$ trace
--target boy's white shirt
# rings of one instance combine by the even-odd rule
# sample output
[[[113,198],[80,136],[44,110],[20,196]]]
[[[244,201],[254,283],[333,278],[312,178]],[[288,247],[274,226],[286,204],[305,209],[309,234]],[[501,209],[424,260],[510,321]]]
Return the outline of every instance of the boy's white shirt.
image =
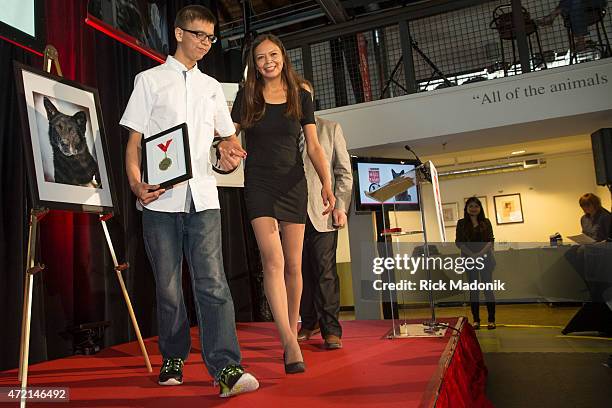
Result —
[[[209,154],[215,131],[222,137],[233,135],[235,130],[220,83],[213,78],[203,73],[195,66],[189,70],[172,56],[169,56],[164,64],[139,73],[135,78],[134,89],[120,122],[122,126],[143,134],[144,139],[182,123],[187,123],[193,178],[188,181],[178,184],[164,193],[156,200],[144,206],[150,210],[166,212],[184,212],[188,184],[190,189],[196,211],[220,208],[219,204],[216,180],[210,162]]]

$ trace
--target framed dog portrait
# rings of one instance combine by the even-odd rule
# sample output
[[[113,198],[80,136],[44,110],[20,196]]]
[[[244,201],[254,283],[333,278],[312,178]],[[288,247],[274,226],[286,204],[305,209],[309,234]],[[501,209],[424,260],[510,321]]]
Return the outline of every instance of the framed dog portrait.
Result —
[[[142,154],[142,169],[144,182],[153,185],[158,185],[162,188],[167,188],[192,178],[192,172],[187,125],[188,124],[184,123],[173,127],[164,131],[141,140]]]
[[[108,152],[97,90],[69,80],[15,62],[14,67],[21,117],[28,178],[34,208],[43,208],[100,213],[116,212],[117,208],[110,170]]]

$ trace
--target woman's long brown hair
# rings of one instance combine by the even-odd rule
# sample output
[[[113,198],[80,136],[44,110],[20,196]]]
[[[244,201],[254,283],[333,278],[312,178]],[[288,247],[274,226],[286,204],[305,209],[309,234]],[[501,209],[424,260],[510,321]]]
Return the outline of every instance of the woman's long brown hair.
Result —
[[[289,60],[284,46],[278,37],[271,34],[262,34],[255,38],[251,46],[247,60],[248,69],[244,89],[244,96],[241,115],[243,121],[240,125],[245,128],[251,127],[264,116],[266,107],[265,100],[263,95],[264,81],[258,71],[255,59],[255,50],[262,43],[267,40],[272,42],[280,48],[283,59],[283,68],[281,74],[282,83],[286,86],[287,100],[287,104],[285,116],[300,120],[302,116],[301,102],[299,93],[300,89],[301,77],[294,70]]]

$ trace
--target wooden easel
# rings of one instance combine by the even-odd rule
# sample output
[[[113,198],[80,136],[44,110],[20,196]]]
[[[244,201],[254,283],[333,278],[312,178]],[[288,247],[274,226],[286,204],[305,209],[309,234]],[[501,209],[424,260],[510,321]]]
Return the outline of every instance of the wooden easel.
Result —
[[[114,265],[114,270],[115,270],[128,311],[141,350],[148,372],[152,372],[152,368],[145,345],[142,338],[137,320],[131,304],[130,298],[122,276],[122,271],[129,269],[129,263],[118,264],[117,258],[114,249],[106,223],[106,220],[112,218],[113,214],[105,214],[99,216],[99,217]]]
[[[19,366],[18,377],[21,382],[21,389],[24,390],[27,385],[27,381],[29,354],[29,348],[31,317],[33,280],[35,274],[43,270],[46,266],[39,264],[35,265],[36,249],[36,244],[38,237],[38,222],[48,213],[48,209],[32,209],[30,213],[28,248],[26,266],[24,290],[24,298],[22,318],[22,324],[20,348],[20,362]],[[26,404],[22,398],[22,407]]]
[[[50,210],[42,208],[30,210],[28,247],[25,276],[24,295],[20,349],[20,357],[18,377],[21,382],[21,389],[25,390],[27,386],[31,320],[32,296],[34,276],[46,267],[41,264],[35,264],[36,252],[36,245],[39,233],[38,224]],[[113,214],[100,214],[99,217],[112,258],[117,276],[128,310],[148,372],[153,372],[146,348],[141,335],[140,331],[122,275],[122,271],[128,269],[128,263],[118,264],[114,249],[106,223],[108,219],[112,218]],[[63,76],[59,62],[57,49],[51,45],[47,45],[44,52],[43,70],[51,74],[52,62],[59,76]],[[21,399],[21,407],[25,407],[25,399]]]

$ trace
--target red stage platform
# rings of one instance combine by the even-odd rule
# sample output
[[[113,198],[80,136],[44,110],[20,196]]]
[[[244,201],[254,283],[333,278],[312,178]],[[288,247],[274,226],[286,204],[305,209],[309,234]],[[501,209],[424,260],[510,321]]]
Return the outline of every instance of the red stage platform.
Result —
[[[305,374],[286,376],[283,369],[282,353],[274,325],[270,323],[238,323],[238,332],[243,354],[243,365],[259,379],[261,386],[257,392],[228,399],[220,399],[205,369],[199,351],[195,346],[184,368],[185,384],[177,387],[160,387],[156,382],[161,361],[156,338],[145,340],[155,372],[147,373],[136,342],[108,348],[93,356],[78,356],[31,365],[29,376],[29,386],[44,387],[70,387],[70,402],[61,404],[29,403],[35,407],[53,406],[70,407],[153,407],[174,408],[227,406],[232,407],[352,407],[491,407],[485,396],[486,370],[474,331],[464,318],[444,320],[459,331],[449,330],[444,338],[416,338],[389,340],[383,338],[392,325],[389,321],[344,321],[343,349],[327,351],[322,348],[322,340],[317,337],[304,344],[302,348],[307,367]],[[0,373],[0,387],[18,386],[16,370]],[[193,345],[198,346],[197,329],[192,329]]]

